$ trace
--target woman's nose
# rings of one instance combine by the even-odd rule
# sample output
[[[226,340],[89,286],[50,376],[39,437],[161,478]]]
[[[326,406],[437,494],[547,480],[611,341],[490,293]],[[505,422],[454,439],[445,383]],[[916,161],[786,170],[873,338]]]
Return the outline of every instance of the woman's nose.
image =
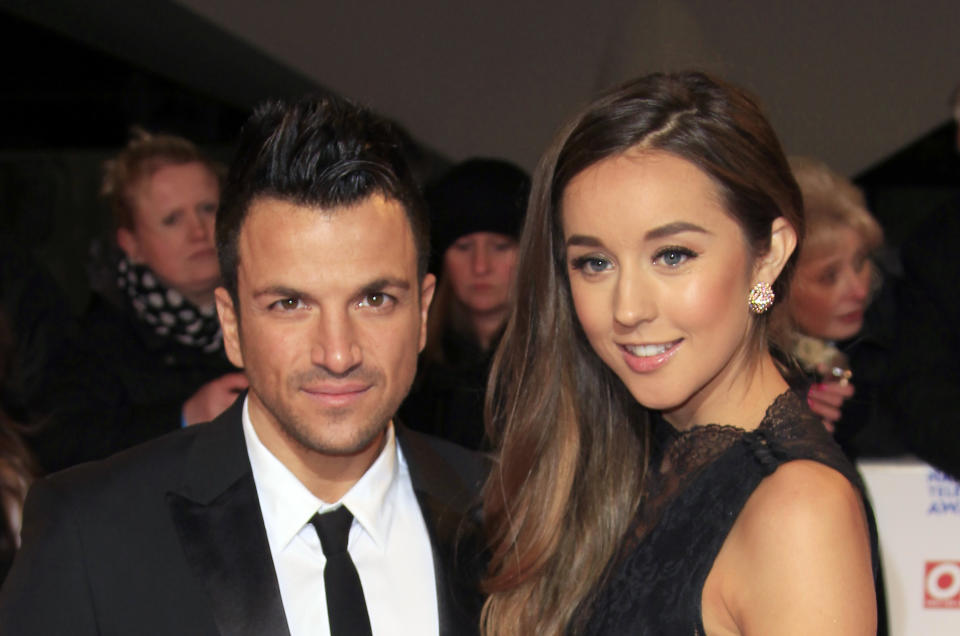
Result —
[[[482,274],[488,272],[490,268],[491,259],[490,250],[486,245],[480,245],[473,251],[472,264],[472,269],[475,274]]]
[[[644,283],[641,276],[623,275],[618,279],[613,300],[613,313],[614,319],[617,323],[626,327],[631,327],[643,322],[649,321],[656,317],[657,311],[654,293],[650,286]]]
[[[872,271],[869,264],[863,267],[859,272],[853,271],[848,283],[848,294],[853,298],[859,300],[863,300],[867,298],[869,294]]]
[[[194,212],[190,217],[190,236],[198,240],[203,240],[212,237],[214,221],[213,217],[202,212]]]

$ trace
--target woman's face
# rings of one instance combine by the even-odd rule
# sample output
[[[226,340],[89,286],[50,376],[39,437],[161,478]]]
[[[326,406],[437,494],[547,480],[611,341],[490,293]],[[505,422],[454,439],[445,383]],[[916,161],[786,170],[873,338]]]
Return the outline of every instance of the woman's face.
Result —
[[[852,227],[843,227],[831,230],[832,239],[829,246],[814,246],[810,249],[805,248],[799,260],[792,284],[789,302],[790,313],[798,327],[804,334],[830,340],[844,340],[857,334],[862,328],[864,314],[869,298],[872,267],[867,249],[862,238]]]
[[[215,175],[201,162],[163,165],[142,183],[135,195],[135,210],[132,230],[122,228],[118,230],[118,243],[132,261],[147,265],[167,287],[175,289],[196,304],[202,305],[212,301],[212,293],[219,282],[220,274],[215,247],[214,230],[215,215],[219,202],[219,184]]]
[[[562,218],[569,278],[576,314],[590,343],[602,360],[617,374],[637,401],[649,408],[663,411],[672,421],[708,416],[735,385],[749,355],[752,319],[747,304],[748,291],[754,283],[752,259],[739,224],[724,210],[720,195],[710,178],[692,163],[661,151],[630,151],[593,165],[573,178],[562,195]]]
[[[444,257],[444,274],[448,279],[457,301],[471,313],[481,315],[507,311],[510,291],[513,280],[517,254],[517,241],[510,236],[491,232],[476,232],[461,237],[446,250]]]

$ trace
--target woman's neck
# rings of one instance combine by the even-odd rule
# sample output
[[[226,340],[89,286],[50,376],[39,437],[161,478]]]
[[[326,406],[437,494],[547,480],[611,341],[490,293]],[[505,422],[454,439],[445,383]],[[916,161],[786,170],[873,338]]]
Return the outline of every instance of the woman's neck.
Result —
[[[744,362],[713,380],[681,405],[663,413],[664,417],[677,431],[710,424],[731,425],[751,431],[759,426],[768,408],[778,396],[789,388],[772,357],[767,351],[757,359]]]

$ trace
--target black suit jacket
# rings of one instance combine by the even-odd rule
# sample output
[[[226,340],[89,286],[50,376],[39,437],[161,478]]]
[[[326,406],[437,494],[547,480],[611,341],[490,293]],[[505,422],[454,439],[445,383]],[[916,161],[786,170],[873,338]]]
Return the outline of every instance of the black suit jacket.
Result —
[[[79,466],[36,483],[28,496],[24,515],[23,544],[0,594],[0,632],[6,636],[60,634],[287,635],[288,630],[241,427],[241,399],[210,424],[185,429],[100,462]],[[481,599],[476,585],[482,565],[473,504],[486,467],[476,455],[461,448],[397,426],[397,433],[433,546],[442,636],[476,633]]]

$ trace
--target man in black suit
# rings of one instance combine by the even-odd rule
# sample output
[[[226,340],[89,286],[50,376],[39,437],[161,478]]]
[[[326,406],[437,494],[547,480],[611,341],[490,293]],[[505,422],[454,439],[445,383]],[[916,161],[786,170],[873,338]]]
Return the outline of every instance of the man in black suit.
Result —
[[[34,485],[26,505],[22,547],[0,596],[0,631],[4,634],[411,634],[467,634],[477,631],[479,562],[472,503],[484,471],[475,454],[403,428],[392,416],[412,383],[436,280],[427,272],[428,242],[418,194],[392,127],[365,110],[335,97],[261,106],[245,125],[217,218],[216,237],[224,284],[215,293],[227,354],[248,376],[250,387],[227,412],[209,424],[189,428],[100,462],[71,469]]]

